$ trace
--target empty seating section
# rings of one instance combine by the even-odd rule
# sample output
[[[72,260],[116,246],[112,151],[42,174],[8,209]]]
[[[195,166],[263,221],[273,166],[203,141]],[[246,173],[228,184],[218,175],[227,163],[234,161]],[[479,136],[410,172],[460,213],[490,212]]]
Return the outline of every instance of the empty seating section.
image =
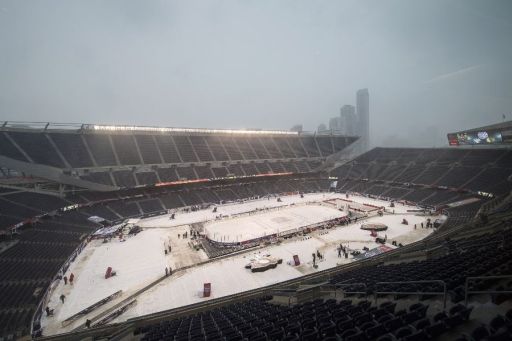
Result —
[[[510,191],[510,183],[507,178],[512,174],[511,168],[487,168],[480,173],[465,186],[465,187],[474,191],[480,191],[490,193],[495,193],[499,195],[505,194]]]
[[[200,161],[198,160],[191,144],[187,136],[173,136],[172,139],[173,139],[176,146],[176,148],[181,156],[183,162],[196,162]]]
[[[121,218],[119,217],[121,216],[116,215],[113,211],[106,206],[102,205],[95,205],[94,207],[82,209],[83,212],[88,214],[90,216],[98,216],[107,220],[111,221],[115,221]]]
[[[63,207],[71,205],[72,203],[68,201],[55,196],[46,195],[42,194],[27,192],[18,192],[20,193],[8,194],[1,197],[15,203],[23,205],[39,211],[46,212],[50,212],[58,209]]]
[[[506,168],[512,168],[512,151],[508,150],[503,152],[505,153],[498,159],[495,161],[496,166]]]
[[[383,196],[396,199],[401,199],[412,190],[409,189],[407,188],[391,187],[393,188],[388,188],[388,190],[382,193]]]
[[[422,188],[417,188],[411,192],[402,197],[402,199],[413,202],[419,203],[428,197],[436,193],[436,189]]]
[[[332,137],[331,137],[334,148],[333,152],[335,153],[342,150],[356,140],[353,138],[346,137],[342,136],[334,136]]]
[[[187,206],[191,206],[195,205],[203,203],[202,202],[201,198],[197,196],[195,192],[191,191],[183,191],[179,193],[179,194],[182,200],[185,204]]]
[[[230,158],[227,153],[222,142],[223,139],[217,136],[205,136],[204,138],[206,142],[206,143],[209,147],[209,149],[213,155],[215,160],[220,161],[225,161],[230,159]],[[240,157],[233,159],[236,160],[240,160]]]
[[[165,163],[178,163],[182,162],[179,153],[173,140],[171,136],[163,135],[156,135],[155,138],[159,149],[161,153]]]
[[[0,132],[0,154],[13,159],[28,162],[28,161],[24,155],[16,148],[7,137],[5,132]]]
[[[347,177],[351,179],[357,179],[364,178],[364,175],[369,167],[369,165],[367,164],[362,164],[356,163],[358,164],[353,164],[351,168],[349,169]]]
[[[248,140],[244,137],[233,137],[232,139],[235,144],[239,147],[240,152],[245,160],[255,160],[259,158],[259,157],[254,150],[254,148],[250,145]]]
[[[44,247],[37,247],[39,243],[30,242],[18,242],[15,246],[10,248],[1,254],[1,257],[7,259],[17,259],[21,257],[29,258],[30,254],[33,259],[59,259],[65,261],[67,258],[74,250],[77,245],[75,244],[64,244],[54,247],[49,247],[49,243]]]
[[[272,170],[273,173],[282,173],[286,172],[286,171],[281,163],[277,162],[271,162],[267,164],[269,165]]]
[[[443,334],[454,330],[469,319],[472,309],[459,305],[455,306],[448,311],[431,316],[426,315],[430,306],[420,303],[411,304],[404,309],[396,310],[397,303],[393,301],[386,301],[374,306],[370,301],[359,301],[328,299],[319,298],[290,306],[269,303],[273,296],[268,296],[234,303],[183,317],[166,320],[136,328],[131,336],[142,341],[163,340],[276,340],[305,341],[328,340],[370,341],[401,340],[407,341],[436,339]],[[508,322],[502,317],[493,326],[503,326]]]
[[[310,172],[311,170],[306,161],[297,161],[299,162],[295,162],[294,164],[296,168],[299,173],[303,173]]]
[[[368,189],[366,193],[369,194],[377,196],[381,196],[388,188],[387,186],[378,185],[374,185]]]
[[[291,138],[287,140],[291,148],[296,157],[301,158],[308,157],[308,155],[301,141],[301,138]]]
[[[228,174],[228,170],[224,167],[216,167],[211,169],[216,178],[222,178],[227,176]]]
[[[363,175],[364,178],[372,179],[376,179],[380,173],[382,173],[387,167],[387,165],[378,163],[374,163],[376,164],[372,164],[368,167]]]
[[[488,164],[494,164],[502,158],[508,151],[504,149],[475,149],[465,155],[464,158],[460,160],[461,165],[479,167],[485,166]]]
[[[170,209],[181,207],[186,205],[185,204],[180,198],[178,194],[173,192],[168,194],[161,197],[160,198],[165,207],[165,208]]]
[[[445,186],[454,188],[458,188],[464,185],[478,174],[481,170],[480,168],[472,167],[456,167],[449,170],[443,177],[439,179],[436,184],[440,186]]]
[[[88,167],[92,167],[93,165],[92,161],[88,152],[83,142],[81,134],[69,133],[54,133],[48,135],[52,140],[67,161],[71,167],[75,168]]]
[[[47,165],[60,168],[64,168],[65,164],[59,156],[47,137],[45,133],[12,132],[8,132],[9,136],[22,148],[35,163]]]
[[[378,173],[376,174],[375,179],[379,180],[390,181],[391,181],[397,177],[404,169],[404,165],[389,165],[387,168],[383,169]]]
[[[317,144],[315,139],[310,137],[302,137],[300,139],[304,148],[306,152],[309,157],[321,157],[320,151]]]
[[[132,217],[140,215],[141,213],[136,203],[132,201],[133,202],[127,201],[115,201],[117,202],[110,203],[108,204],[109,208],[115,212],[119,215],[125,217]]]
[[[215,177],[211,170],[209,166],[195,166],[194,169],[199,179],[211,179]]]
[[[196,179],[197,177],[192,167],[177,167],[176,170],[179,177],[179,179]]]
[[[235,176],[245,176],[245,174],[242,168],[242,165],[240,164],[232,164],[227,167],[228,169],[229,174],[231,174]]]
[[[114,153],[111,146],[110,139],[110,135],[94,134],[84,134],[85,140],[98,166],[112,166],[117,164]]]
[[[280,149],[282,154],[284,158],[295,158],[297,157],[294,152],[291,148],[288,142],[290,140],[286,138],[282,138],[274,137],[272,139],[277,147]]]
[[[283,168],[284,168],[286,172],[298,173],[298,171],[293,162],[282,162],[281,164]]]
[[[86,215],[69,214],[65,214],[51,218],[45,218],[29,227],[20,230],[17,243],[0,253],[0,336],[9,339],[10,335],[27,335],[30,330],[30,322],[38,304],[55,275],[79,244],[83,238],[94,230],[94,225],[86,221]],[[40,194],[25,193],[29,195],[23,198],[21,194],[16,194],[16,200],[24,201],[31,200],[39,205],[43,198]],[[49,209],[59,204],[58,199],[50,198],[42,209]]]
[[[25,220],[21,217],[14,216],[10,215],[7,215],[7,213],[2,212],[0,208],[0,231],[4,230],[17,224],[21,222],[19,221]]]
[[[442,166],[431,166],[426,168],[423,172],[419,174],[419,176],[412,180],[413,183],[418,184],[435,184],[439,178],[440,179],[448,170],[448,167]]]
[[[219,199],[212,191],[208,190],[197,190],[196,193],[198,197],[199,198],[200,198],[203,203],[218,203],[219,201]]]
[[[235,161],[240,160],[244,160],[245,158],[243,154],[242,153],[240,145],[237,143],[237,139],[233,137],[229,136],[227,136],[221,139],[217,137],[218,140],[220,145],[223,145],[224,149],[227,153],[229,157],[229,159]],[[248,158],[246,159],[250,159],[252,158]]]
[[[149,200],[139,201],[139,204],[141,208],[144,213],[149,213],[162,211],[164,209],[160,203],[161,202],[157,199],[151,199]]]
[[[265,174],[269,173],[273,171],[269,164],[267,162],[264,162],[260,163],[254,163],[254,165],[256,168],[259,174]]]
[[[177,181],[179,178],[178,174],[176,173],[176,169],[177,168],[174,167],[170,168],[158,168],[157,170],[160,180],[164,182]]]
[[[117,154],[117,156],[121,165],[137,165],[142,163],[138,150],[135,144],[134,135],[112,135],[111,137],[113,145]]]
[[[42,282],[40,283],[9,284],[0,284],[0,292],[2,292],[2,299],[0,299],[0,309],[5,309],[13,306],[23,308],[27,308],[36,305],[41,295],[35,296],[33,295],[35,291],[38,286],[45,287],[48,283]]]
[[[204,137],[202,136],[188,136],[190,142],[198,157],[200,162],[204,162],[213,161],[214,159],[211,152],[209,147],[206,142]]]
[[[19,281],[30,280],[36,278],[49,282],[58,271],[61,265],[61,261],[50,260],[46,259],[42,260],[38,259],[14,259],[2,257],[0,260],[0,265],[2,268],[2,272],[0,272],[0,283],[8,281]]]
[[[140,172],[144,165],[161,165],[167,163],[173,164],[222,162],[224,166],[230,167],[230,162],[257,160],[269,160],[325,157],[341,150],[354,141],[353,138],[330,136],[306,136],[253,135],[241,136],[226,134],[168,134],[163,134],[120,132],[93,132],[86,130],[64,132],[49,130],[43,133],[38,132],[10,131],[0,132],[0,154],[19,160],[45,164],[61,168],[83,168],[78,172],[70,174],[91,182],[96,181],[102,184],[126,187],[134,186],[134,182],[119,175],[115,176],[114,184],[109,177],[95,173],[117,172],[119,166],[132,166],[135,172]],[[289,164],[284,167],[293,171],[298,168]],[[310,172],[306,167],[300,167],[300,172]],[[236,174],[240,174],[238,166],[233,166]],[[95,167],[114,167],[108,170],[95,168]],[[151,184],[142,179],[141,184]],[[24,153],[32,159],[25,158]],[[11,143],[10,139],[16,142]]]
[[[243,174],[249,176],[258,174],[259,172],[258,170],[253,163],[248,163],[250,164],[240,164],[240,169]]]
[[[248,138],[247,140],[256,154],[256,158],[261,159],[270,159],[273,157],[272,156],[265,146],[261,141],[263,141],[256,137],[251,137],[253,138]],[[274,145],[274,149],[271,149],[272,151],[278,153],[275,151],[275,147]]]
[[[152,135],[134,135],[135,140],[139,149],[144,163],[147,164],[158,164],[165,162],[160,158],[160,154],[154,139],[155,137]]]
[[[0,215],[19,217],[25,219],[31,218],[38,215],[42,213],[42,211],[36,208],[31,208],[17,204],[13,202],[9,201],[2,196],[0,196]]]
[[[214,190],[214,192],[219,199],[223,201],[232,201],[238,198],[234,192],[230,189],[229,188],[225,189],[218,189]]]
[[[412,183],[415,178],[424,170],[425,170],[425,166],[423,165],[409,165],[408,167],[403,170],[403,172],[399,173],[395,179],[394,177],[394,181],[398,182],[407,183]]]
[[[447,241],[442,245],[446,248],[447,254],[438,258],[372,267],[365,267],[335,275],[331,281],[333,283],[343,282],[345,284],[355,283],[364,283],[366,287],[365,291],[373,294],[376,290],[387,291],[439,291],[439,287],[435,290],[431,284],[410,284],[406,285],[396,284],[390,284],[383,287],[376,285],[381,282],[441,280],[445,282],[453,303],[461,302],[464,297],[464,286],[466,277],[477,276],[483,276],[489,273],[496,273],[495,268],[501,269],[504,262],[508,264],[506,268],[497,272],[502,275],[512,274],[512,262],[510,257],[512,253],[509,234],[505,238],[507,240],[504,244],[504,236],[501,231],[496,233],[491,233],[465,239]],[[363,288],[358,284],[346,289],[346,291],[354,291],[357,287],[359,292]]]
[[[421,203],[424,204],[432,206],[453,202],[460,199],[461,197],[460,193],[444,190],[440,190],[422,200]]]
[[[135,175],[138,181],[139,185],[150,185],[155,184],[159,182],[157,176],[155,172],[137,172],[139,173],[135,173]]]
[[[468,153],[471,153],[471,151],[463,149],[444,149],[442,153],[440,153],[436,159],[436,163],[439,164],[450,164],[461,161]]]
[[[87,173],[85,174],[80,177],[81,179],[97,183],[108,185],[113,185],[111,177],[110,178],[110,173],[106,171],[102,171],[100,172],[93,172]]]
[[[114,178],[117,185],[117,186],[122,187],[134,187],[137,185],[136,184],[133,173],[131,170],[121,170],[112,172]]]
[[[424,187],[437,186],[464,191],[473,191],[475,196],[480,192],[491,193],[495,195],[504,195],[512,189],[511,182],[507,180],[512,174],[512,163],[503,161],[505,156],[509,155],[509,151],[498,149],[424,149],[402,148],[375,148],[361,155],[354,160],[331,171],[331,174],[338,177],[338,189],[363,192],[368,189],[368,194],[406,200],[434,206],[460,200],[469,197],[463,192],[459,193],[438,189],[417,187],[421,185]],[[348,180],[367,179],[370,183],[377,182],[387,182],[377,187],[373,187]],[[415,186],[405,189],[401,186],[415,183]],[[383,186],[388,186],[389,190],[384,190]]]
[[[325,157],[330,155],[333,154],[334,150],[333,151],[333,146],[331,138],[319,137],[318,139],[317,137],[317,141],[321,154]]]

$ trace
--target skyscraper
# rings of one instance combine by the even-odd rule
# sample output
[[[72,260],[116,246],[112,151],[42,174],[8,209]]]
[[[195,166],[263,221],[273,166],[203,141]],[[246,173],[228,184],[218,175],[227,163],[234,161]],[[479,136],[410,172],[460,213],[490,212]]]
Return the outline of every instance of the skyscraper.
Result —
[[[340,130],[342,134],[349,136],[355,136],[358,134],[357,129],[357,119],[355,111],[355,107],[351,105],[344,105],[340,110]]]
[[[369,94],[368,89],[359,89],[356,94],[356,109],[358,120],[358,133],[361,138],[361,144],[362,152],[368,151],[370,143],[369,128],[370,124],[369,119]]]
[[[334,133],[336,133],[340,131],[341,127],[341,122],[340,117],[331,117],[329,121],[329,129]]]

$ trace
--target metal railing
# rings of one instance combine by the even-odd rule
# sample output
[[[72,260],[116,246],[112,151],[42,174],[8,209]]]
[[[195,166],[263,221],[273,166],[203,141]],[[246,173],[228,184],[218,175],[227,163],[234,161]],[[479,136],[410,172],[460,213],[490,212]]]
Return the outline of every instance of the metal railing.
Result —
[[[385,282],[379,282],[375,284],[376,289],[379,285],[400,284],[427,284],[429,283],[442,284],[443,288],[443,291],[437,292],[412,291],[383,291],[375,290],[374,292],[375,302],[376,306],[378,302],[378,296],[381,295],[423,295],[434,296],[443,295],[443,309],[446,309],[447,290],[446,283],[441,280],[421,280],[419,281],[407,281]]]
[[[469,297],[470,295],[481,294],[512,294],[512,291],[510,290],[468,290],[470,282],[476,280],[484,280],[499,279],[497,280],[506,279],[512,279],[512,275],[503,275],[499,276],[483,276],[467,277],[465,283],[465,306],[469,305],[468,304]]]

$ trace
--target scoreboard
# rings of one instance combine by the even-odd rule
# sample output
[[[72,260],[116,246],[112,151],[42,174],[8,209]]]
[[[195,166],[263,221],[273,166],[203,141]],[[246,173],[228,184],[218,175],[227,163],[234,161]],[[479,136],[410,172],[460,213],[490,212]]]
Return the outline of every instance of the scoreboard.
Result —
[[[501,130],[482,130],[480,131],[472,131],[455,133],[451,133],[447,135],[449,144],[450,146],[467,145],[485,145],[502,144],[506,142],[503,135]]]

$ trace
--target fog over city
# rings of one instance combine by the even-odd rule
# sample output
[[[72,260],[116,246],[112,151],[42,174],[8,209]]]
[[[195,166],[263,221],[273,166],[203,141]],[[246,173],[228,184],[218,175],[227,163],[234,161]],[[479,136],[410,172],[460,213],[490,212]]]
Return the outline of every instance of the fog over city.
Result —
[[[206,1],[0,1],[0,120],[74,122],[187,127],[287,129],[302,123],[305,131],[315,131],[320,123],[328,124],[329,118],[338,115],[342,105],[356,105],[356,90],[368,87],[370,99],[370,133],[372,146],[446,146],[446,133],[512,119],[512,1],[442,1]]]

